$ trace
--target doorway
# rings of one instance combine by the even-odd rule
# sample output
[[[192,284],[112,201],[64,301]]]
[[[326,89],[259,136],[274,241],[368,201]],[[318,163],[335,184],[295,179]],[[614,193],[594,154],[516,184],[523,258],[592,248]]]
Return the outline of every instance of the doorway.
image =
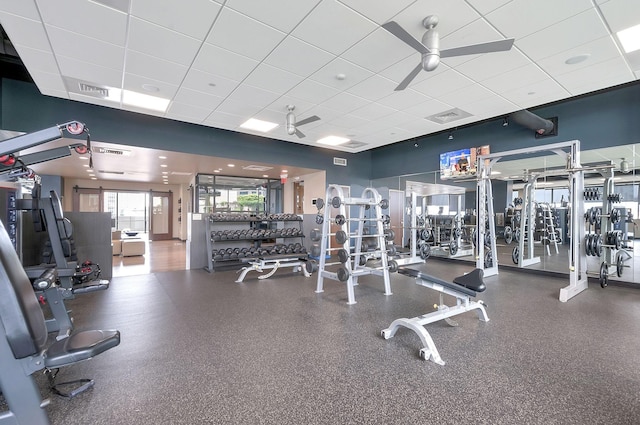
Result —
[[[293,182],[294,205],[294,214],[304,214],[304,182]]]
[[[156,192],[152,191],[150,198],[150,209],[151,210],[149,240],[154,241],[167,240],[172,239],[172,192]]]

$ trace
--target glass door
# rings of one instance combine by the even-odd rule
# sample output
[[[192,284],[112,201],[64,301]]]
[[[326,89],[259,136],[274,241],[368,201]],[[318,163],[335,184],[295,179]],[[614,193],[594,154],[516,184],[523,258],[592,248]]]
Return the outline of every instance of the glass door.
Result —
[[[153,192],[152,190],[150,199],[151,203],[150,240],[167,240],[172,238],[172,192]]]

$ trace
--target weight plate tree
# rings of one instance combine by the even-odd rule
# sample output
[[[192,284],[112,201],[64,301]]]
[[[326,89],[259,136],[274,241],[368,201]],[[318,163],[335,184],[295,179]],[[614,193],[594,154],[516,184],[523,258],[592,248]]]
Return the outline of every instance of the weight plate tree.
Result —
[[[394,239],[390,229],[385,229],[385,222],[388,222],[387,215],[382,212],[388,208],[388,200],[383,199],[375,188],[365,188],[360,197],[345,197],[342,187],[335,185],[329,185],[326,191],[326,197],[323,203],[325,208],[324,213],[316,222],[322,221],[322,230],[319,248],[316,244],[316,250],[319,255],[318,273],[316,293],[324,292],[323,286],[325,278],[346,283],[348,300],[346,304],[356,304],[354,286],[358,285],[358,277],[366,275],[377,275],[383,278],[385,291],[384,295],[391,295],[389,271],[397,271],[398,265],[394,260],[388,260],[387,253],[387,245],[388,239]],[[368,267],[365,256],[372,248],[380,258],[380,265],[376,267]],[[338,256],[339,262],[326,262],[326,254],[335,252]],[[330,236],[335,236],[339,247],[330,247]],[[366,234],[365,229],[365,223],[373,225],[373,230]],[[331,234],[331,226],[332,222],[341,229]],[[338,213],[332,220],[330,212],[331,208],[336,209]],[[336,271],[329,271],[328,267],[337,267]]]

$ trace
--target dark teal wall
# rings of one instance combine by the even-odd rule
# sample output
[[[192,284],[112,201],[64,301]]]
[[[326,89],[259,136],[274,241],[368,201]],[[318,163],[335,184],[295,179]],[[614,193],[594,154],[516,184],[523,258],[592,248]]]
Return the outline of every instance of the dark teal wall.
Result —
[[[606,146],[623,145],[640,142],[640,84],[634,83],[620,88],[591,96],[583,97],[531,111],[542,117],[547,118],[555,116],[559,117],[558,136],[536,140],[532,131],[513,123],[507,127],[502,127],[502,118],[454,131],[454,140],[448,140],[448,132],[375,149],[371,151],[372,169],[372,179],[439,170],[439,154],[448,151],[490,144],[492,153],[578,139],[581,143],[581,150],[590,150]],[[420,147],[413,147],[416,142]]]
[[[112,143],[204,155],[326,170],[328,183],[349,185],[354,183],[367,186],[370,178],[370,153],[352,154],[312,147],[229,131],[191,124],[42,95],[33,84],[3,78],[2,83],[0,118],[2,129],[30,132],[68,121],[77,120],[85,123],[91,131],[91,139]],[[348,159],[348,167],[333,166],[334,155]]]

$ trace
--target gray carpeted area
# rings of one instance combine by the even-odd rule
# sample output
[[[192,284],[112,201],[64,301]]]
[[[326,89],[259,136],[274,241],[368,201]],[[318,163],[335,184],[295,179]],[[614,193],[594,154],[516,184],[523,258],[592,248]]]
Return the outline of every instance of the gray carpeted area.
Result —
[[[77,329],[116,328],[122,332],[122,344],[92,360],[61,371],[61,378],[95,377],[95,388],[69,401],[53,395],[47,410],[54,424],[426,424],[430,423],[531,424],[627,424],[640,423],[640,290],[620,287],[599,288],[596,284],[567,303],[558,302],[558,292],[568,281],[507,271],[486,279],[488,289],[479,297],[488,304],[489,323],[478,321],[475,311],[456,317],[457,329],[440,322],[426,326],[447,365],[443,366],[418,359],[420,341],[414,333],[402,328],[393,339],[383,340],[379,332],[397,318],[430,313],[439,295],[402,275],[392,275],[392,296],[384,296],[381,277],[362,278],[355,292],[357,304],[347,306],[345,285],[325,279],[325,293],[315,294],[316,276],[306,278],[287,269],[266,280],[257,280],[255,271],[241,284],[234,283],[236,272],[178,271],[114,279],[109,291],[89,294],[70,302]],[[411,266],[448,280],[470,270],[468,265],[430,260],[427,265]]]

